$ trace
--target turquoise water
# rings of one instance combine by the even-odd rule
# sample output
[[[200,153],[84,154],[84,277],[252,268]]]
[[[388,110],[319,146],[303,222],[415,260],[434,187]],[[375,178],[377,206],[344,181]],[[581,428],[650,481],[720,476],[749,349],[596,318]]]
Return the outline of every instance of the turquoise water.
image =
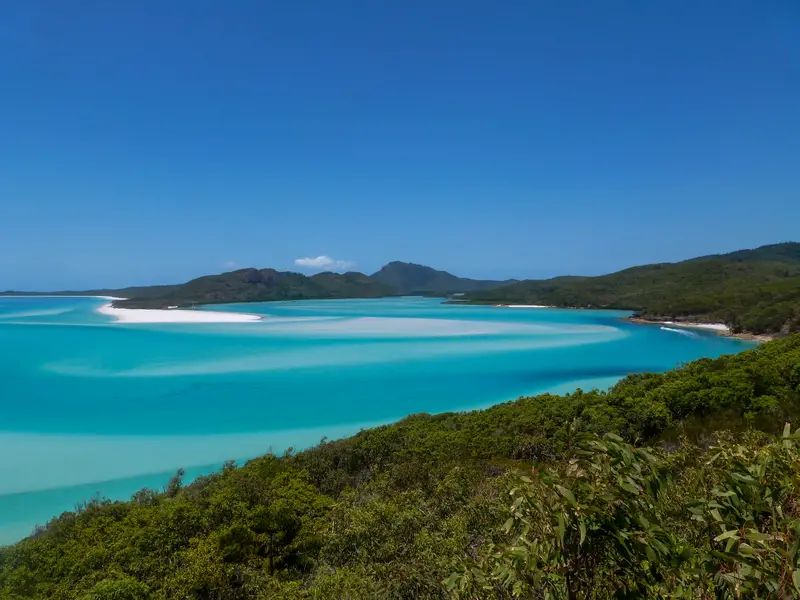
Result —
[[[95,311],[106,301],[94,298],[0,298],[0,544],[28,535],[33,527],[97,494],[122,499],[144,486],[159,487],[181,466],[193,475],[211,470],[224,461],[312,445],[322,437],[336,438],[416,412],[437,412],[478,408],[537,392],[606,387],[630,372],[661,371],[695,358],[740,351],[751,345],[705,333],[678,332],[620,322],[621,312],[454,306],[423,298],[272,303],[224,306],[217,309],[263,314],[262,322],[225,324],[121,324]]]

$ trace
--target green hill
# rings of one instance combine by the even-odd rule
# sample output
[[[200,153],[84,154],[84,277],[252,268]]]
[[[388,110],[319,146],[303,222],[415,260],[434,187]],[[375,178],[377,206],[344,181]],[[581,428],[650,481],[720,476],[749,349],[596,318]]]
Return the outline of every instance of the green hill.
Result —
[[[780,437],[785,423],[800,417],[800,334],[733,356],[699,360],[667,373],[630,375],[609,391],[523,398],[481,411],[415,416],[295,454],[262,457],[183,486],[179,473],[163,491],[142,490],[127,502],[95,501],[53,520],[30,538],[0,551],[0,598],[66,600],[249,600],[511,598],[796,598],[800,593],[797,547],[800,542],[800,435]]]
[[[251,268],[197,278],[184,284],[170,287],[163,293],[139,294],[128,296],[128,300],[115,302],[115,306],[130,308],[164,308],[168,306],[184,306],[225,303],[312,299],[369,298],[414,294],[427,295],[444,295],[488,288],[508,282],[483,281],[460,278],[443,271],[437,271],[428,267],[406,263],[392,262],[371,276],[355,272],[341,274],[326,272],[308,276],[299,273]]]
[[[371,277],[391,287],[403,295],[436,295],[441,296],[494,288],[514,282],[515,280],[500,281],[486,280],[477,280],[458,277],[448,272],[417,264],[395,261],[386,265]]]
[[[484,281],[457,277],[449,273],[410,263],[392,262],[371,276],[356,272],[340,273],[324,272],[309,276],[294,272],[249,268],[197,278],[183,284],[80,291],[34,292],[0,292],[0,296],[11,295],[115,296],[127,299],[115,302],[118,307],[156,309],[171,306],[190,306],[208,304],[286,300],[354,298],[372,298],[402,295],[428,295],[443,296],[500,286],[514,281]]]
[[[171,288],[166,293],[152,296],[141,296],[115,302],[115,306],[130,308],[164,308],[168,306],[183,306],[206,304],[311,299],[361,298],[371,298],[394,295],[396,290],[361,273],[352,272],[341,274],[326,272],[308,276],[298,273],[277,271],[273,269],[262,269],[248,268],[220,274],[201,277]]]
[[[80,292],[54,292],[60,295],[108,295],[129,298],[115,303],[119,307],[141,308],[281,300],[352,298],[370,298],[398,295],[446,296],[465,293],[465,301],[482,304],[540,304],[559,307],[628,309],[645,319],[725,322],[737,332],[784,334],[800,330],[800,243],[782,243],[720,255],[705,256],[681,262],[644,265],[597,277],[566,276],[545,280],[507,281],[473,280],[412,263],[392,262],[370,276],[360,273],[321,273],[311,276],[290,272],[252,268],[201,277],[180,285],[96,290]]]
[[[676,263],[663,263],[636,267],[597,277],[562,277],[546,280],[529,280],[491,290],[468,293],[467,300],[478,303],[509,304],[539,304],[560,307],[630,309],[643,318],[658,320],[684,320],[727,323],[736,331],[759,333],[786,333],[800,329],[800,243],[784,243],[719,255],[707,256]]]

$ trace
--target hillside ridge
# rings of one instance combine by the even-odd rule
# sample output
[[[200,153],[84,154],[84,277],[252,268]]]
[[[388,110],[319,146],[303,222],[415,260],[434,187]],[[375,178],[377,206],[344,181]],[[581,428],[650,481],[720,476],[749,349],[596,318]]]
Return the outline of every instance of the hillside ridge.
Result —
[[[427,266],[413,263],[398,261],[392,261],[373,274],[373,278],[393,287],[402,295],[448,295],[473,291],[489,289],[515,282],[516,280],[499,281],[495,280],[479,280],[455,276],[447,271],[437,270]]]
[[[787,242],[723,254],[705,256],[673,263],[659,263],[632,267],[601,276],[528,280],[490,290],[468,293],[465,300],[480,304],[530,304],[569,308],[619,309],[635,311],[635,317],[656,321],[663,320],[725,323],[735,332],[784,335],[800,330],[800,243]]]
[[[490,288],[510,283],[516,280],[499,281],[479,280],[459,277],[447,272],[412,263],[393,261],[372,275],[354,271],[343,273],[325,271],[311,275],[268,268],[249,267],[195,278],[182,284],[98,289],[83,291],[27,292],[10,291],[0,292],[0,296],[16,295],[105,296],[124,298],[113,302],[115,306],[125,308],[159,309],[174,306],[184,307],[212,304],[317,299],[373,298],[406,295],[445,296]]]
[[[784,242],[722,254],[708,255],[672,263],[659,263],[635,266],[600,276],[563,276],[542,280],[481,280],[459,277],[448,272],[409,262],[392,261],[371,275],[358,272],[337,273],[323,272],[312,275],[272,269],[245,268],[196,278],[183,284],[51,293],[57,295],[99,295],[127,298],[114,302],[117,307],[158,309],[172,306],[316,299],[372,298],[406,295],[449,297],[475,304],[529,304],[568,308],[620,309],[633,311],[636,318],[652,321],[724,322],[734,333],[785,335],[800,330],[800,242]],[[5,292],[0,295],[21,294],[26,292]]]

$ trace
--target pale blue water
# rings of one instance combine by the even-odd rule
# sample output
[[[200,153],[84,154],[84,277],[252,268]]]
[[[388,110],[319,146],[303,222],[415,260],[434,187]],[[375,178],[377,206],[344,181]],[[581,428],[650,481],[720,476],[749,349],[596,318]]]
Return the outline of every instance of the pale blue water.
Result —
[[[620,321],[621,312],[451,306],[423,298],[272,303],[224,306],[217,309],[263,314],[263,322],[232,324],[120,324],[94,311],[106,301],[92,298],[0,298],[0,544],[18,539],[53,516],[96,494],[122,499],[144,486],[161,487],[179,466],[194,475],[211,470],[224,461],[312,445],[322,437],[337,438],[417,412],[438,412],[482,407],[533,393],[608,386],[630,372],[661,371],[695,358],[740,351],[750,344],[703,333],[688,335]]]

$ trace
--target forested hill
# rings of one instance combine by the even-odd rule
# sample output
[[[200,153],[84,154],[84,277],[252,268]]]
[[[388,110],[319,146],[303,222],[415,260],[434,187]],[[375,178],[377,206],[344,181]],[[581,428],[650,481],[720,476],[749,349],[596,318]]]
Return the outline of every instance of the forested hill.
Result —
[[[298,273],[277,271],[273,269],[262,269],[248,268],[220,274],[201,277],[174,287],[163,294],[147,297],[133,297],[127,300],[114,302],[115,306],[130,308],[164,308],[170,306],[182,306],[208,304],[309,299],[370,298],[397,295],[394,289],[361,273],[351,272],[340,274],[325,272],[309,276]]]
[[[537,304],[561,307],[627,309],[637,311],[638,316],[654,320],[677,319],[727,323],[736,331],[759,333],[786,333],[800,330],[800,243],[782,243],[728,254],[707,256],[676,263],[663,263],[635,267],[607,275],[592,277],[562,277],[546,280],[529,280],[487,291],[478,291],[467,295],[468,300],[478,303],[507,304]]]
[[[134,308],[163,308],[169,306],[179,306],[222,303],[309,299],[370,298],[403,295],[437,295],[441,296],[496,287],[509,282],[475,280],[457,277],[449,273],[410,263],[392,262],[371,276],[355,272],[341,274],[326,272],[308,276],[298,273],[277,271],[273,269],[244,269],[222,274],[205,276],[171,288],[166,293],[128,296],[129,300],[116,302],[116,306]]]
[[[372,275],[372,278],[392,287],[403,295],[435,295],[444,296],[452,294],[491,289],[517,282],[514,280],[501,281],[489,280],[480,280],[458,277],[448,272],[417,264],[395,261],[388,264]]]
[[[0,292],[0,296],[11,295],[115,296],[127,299],[114,302],[116,306],[128,308],[164,308],[172,306],[193,306],[207,304],[312,299],[370,298],[404,295],[448,295],[489,288],[511,283],[513,281],[490,281],[462,278],[424,266],[393,261],[371,276],[357,272],[339,273],[325,272],[309,276],[296,272],[249,268],[196,278],[184,284],[80,291],[36,292]]]
[[[161,492],[142,490],[128,502],[93,501],[82,509],[61,515],[28,539],[0,551],[0,595],[1,599],[164,600],[488,599],[537,598],[569,599],[656,598],[800,598],[799,548],[800,538],[800,437],[783,423],[800,424],[800,334],[736,355],[700,360],[664,374],[634,374],[610,390],[524,398],[481,411],[415,416],[295,454],[260,457],[237,469],[231,465],[188,486],[177,477]]]
[[[114,304],[130,308],[159,308],[224,303],[311,299],[364,298],[415,294],[441,296],[465,293],[466,301],[484,304],[540,304],[559,307],[629,309],[646,319],[726,322],[736,332],[769,333],[787,333],[800,330],[800,243],[783,243],[728,254],[707,256],[676,263],[662,263],[635,267],[607,275],[592,277],[568,276],[546,280],[502,281],[468,279],[413,263],[391,262],[371,276],[354,272],[339,274],[327,272],[309,276],[293,272],[251,268],[201,277],[180,285],[97,290],[81,292],[55,292],[61,295],[108,295],[129,298]]]

